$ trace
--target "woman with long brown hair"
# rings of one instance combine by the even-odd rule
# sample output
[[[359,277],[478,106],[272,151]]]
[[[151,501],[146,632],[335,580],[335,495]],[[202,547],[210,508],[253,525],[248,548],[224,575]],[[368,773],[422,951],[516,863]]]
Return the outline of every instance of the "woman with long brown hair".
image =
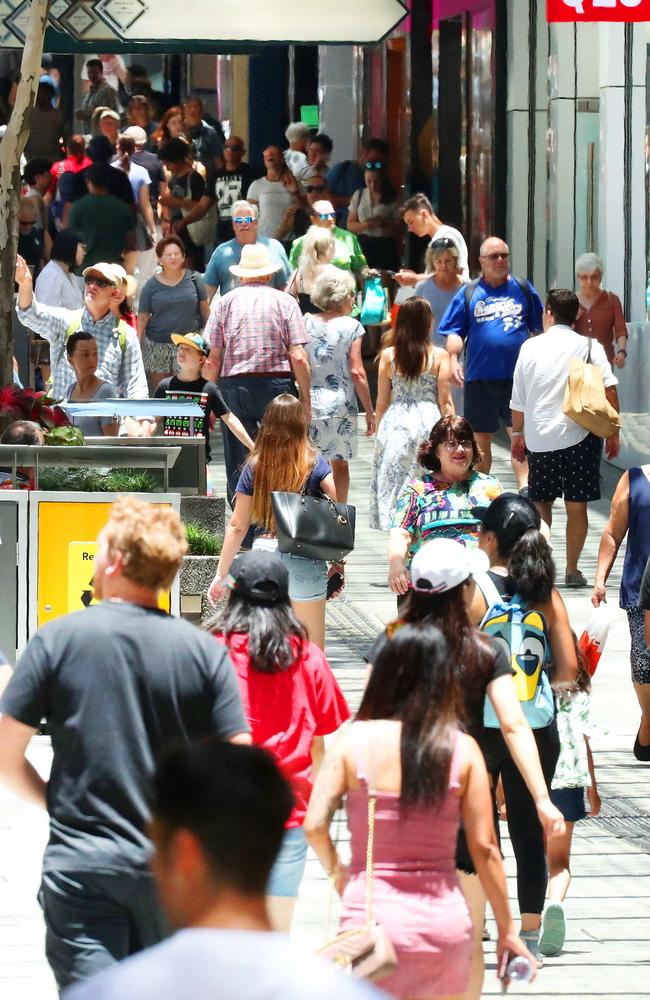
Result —
[[[462,1000],[468,987],[472,954],[472,929],[470,915],[456,875],[456,843],[461,816],[466,831],[469,850],[494,913],[498,930],[497,954],[500,965],[505,951],[533,959],[516,933],[509,908],[505,876],[491,814],[491,795],[486,767],[474,739],[461,731],[462,707],[454,654],[441,629],[426,621],[400,628],[378,653],[355,721],[330,749],[316,779],[304,826],[306,837],[342,896],[341,932],[357,927],[365,921],[365,879],[369,794],[375,798],[373,915],[392,941],[397,957],[397,968],[380,986],[391,996],[405,1000],[432,998]],[[349,869],[343,865],[329,833],[331,818],[345,795],[352,855]]]
[[[172,106],[165,111],[160,120],[158,126],[152,136],[152,140],[156,146],[161,146],[170,140],[180,137],[186,138],[183,120],[183,109],[179,106]]]
[[[307,495],[318,496],[325,495],[336,501],[336,493],[330,465],[311,444],[308,437],[308,427],[300,401],[290,394],[282,394],[270,402],[265,411],[253,450],[237,484],[234,511],[227,529],[215,577],[208,591],[208,598],[214,603],[224,592],[231,564],[252,522],[256,529],[254,548],[277,550],[276,530],[271,496],[274,491],[299,493],[306,484]],[[325,617],[328,571],[325,561],[279,553],[289,572],[289,592],[294,611],[307,630],[310,640],[324,649]],[[339,565],[332,568],[342,573],[343,567]]]
[[[449,359],[445,350],[432,345],[429,338],[432,321],[431,309],[426,299],[415,297],[408,300],[400,307],[388,344],[380,354],[376,416],[377,431],[370,491],[369,519],[371,528],[387,531],[403,484],[416,473],[418,448],[442,415],[452,415],[454,411],[450,393]]]

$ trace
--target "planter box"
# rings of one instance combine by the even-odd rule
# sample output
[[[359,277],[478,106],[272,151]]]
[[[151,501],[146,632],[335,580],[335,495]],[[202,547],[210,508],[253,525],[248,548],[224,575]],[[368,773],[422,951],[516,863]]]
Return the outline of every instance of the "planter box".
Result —
[[[181,517],[184,522],[194,522],[206,528],[215,535],[219,535],[223,537],[225,529],[225,499],[220,497],[181,496]]]
[[[181,616],[200,625],[213,616],[214,610],[208,601],[206,596],[208,588],[216,572],[219,556],[195,556],[189,555],[183,558],[180,573],[180,596]]]

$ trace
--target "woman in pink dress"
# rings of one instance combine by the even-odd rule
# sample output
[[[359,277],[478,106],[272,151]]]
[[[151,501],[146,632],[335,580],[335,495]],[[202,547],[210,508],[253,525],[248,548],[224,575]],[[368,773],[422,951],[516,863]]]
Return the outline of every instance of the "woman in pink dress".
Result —
[[[517,936],[509,909],[505,876],[493,824],[489,778],[477,743],[459,730],[460,698],[455,666],[442,633],[430,624],[402,627],[376,658],[355,723],[328,753],[315,784],[304,827],[307,838],[342,896],[341,931],[362,924],[365,919],[365,865],[368,830],[367,811],[369,789],[377,796],[374,841],[374,918],[383,926],[395,947],[398,968],[381,982],[382,989],[401,1000],[461,1000],[468,986],[472,949],[472,928],[469,912],[456,875],[455,856],[458,827],[462,815],[469,849],[498,924],[498,964],[506,951],[527,957],[534,969],[534,960]],[[352,854],[350,869],[343,865],[329,833],[330,820],[345,795]]]

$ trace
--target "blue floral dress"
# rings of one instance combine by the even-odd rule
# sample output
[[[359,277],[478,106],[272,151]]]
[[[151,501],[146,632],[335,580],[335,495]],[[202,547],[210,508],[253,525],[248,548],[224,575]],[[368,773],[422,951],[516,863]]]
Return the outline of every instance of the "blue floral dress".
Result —
[[[312,417],[309,431],[311,440],[320,453],[329,460],[349,461],[355,457],[357,450],[358,409],[356,395],[349,365],[349,357],[352,344],[364,334],[363,328],[358,321],[349,316],[336,317],[327,321],[316,315],[306,315],[305,324],[310,340],[306,346],[311,369],[311,395]]]

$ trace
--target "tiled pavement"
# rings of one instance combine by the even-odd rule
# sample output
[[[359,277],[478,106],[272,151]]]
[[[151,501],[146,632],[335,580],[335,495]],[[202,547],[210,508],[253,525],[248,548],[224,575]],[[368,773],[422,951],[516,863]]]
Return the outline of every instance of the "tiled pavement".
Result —
[[[635,761],[630,750],[638,722],[634,695],[629,681],[627,628],[620,611],[594,682],[595,715],[606,734],[593,746],[604,806],[602,818],[578,824],[574,842],[573,880],[568,901],[569,924],[566,951],[558,958],[547,961],[534,986],[518,990],[530,997],[617,998],[650,996],[650,770]],[[43,954],[43,928],[35,898],[39,875],[39,862],[46,833],[44,817],[0,790],[0,1000],[53,1000],[56,994]],[[328,624],[328,655],[352,706],[359,701],[365,672],[360,655],[381,624],[391,618],[395,605],[386,588],[385,537],[367,528],[366,501],[370,472],[371,442],[363,441],[352,471],[352,501],[358,505],[358,545],[349,561],[348,596],[331,607]],[[309,949],[323,941],[328,888],[316,861],[310,857],[297,907],[294,934]],[[608,498],[593,507],[589,538],[581,569],[593,580],[598,541],[608,510]],[[565,593],[575,631],[579,634],[589,614],[588,592]],[[504,447],[496,448],[495,470],[507,487],[513,485]],[[558,564],[563,572],[563,519],[559,513],[552,535]],[[37,739],[32,751],[34,762],[45,770],[49,764],[47,740]],[[485,997],[500,992],[494,975],[494,961],[488,944],[488,972]],[[610,498],[619,473],[605,467],[603,491]],[[610,601],[615,605],[622,553],[612,579]],[[514,875],[508,840],[504,845],[508,875]],[[219,448],[215,451],[216,480],[219,484]],[[510,877],[509,886],[514,909],[514,879]]]

